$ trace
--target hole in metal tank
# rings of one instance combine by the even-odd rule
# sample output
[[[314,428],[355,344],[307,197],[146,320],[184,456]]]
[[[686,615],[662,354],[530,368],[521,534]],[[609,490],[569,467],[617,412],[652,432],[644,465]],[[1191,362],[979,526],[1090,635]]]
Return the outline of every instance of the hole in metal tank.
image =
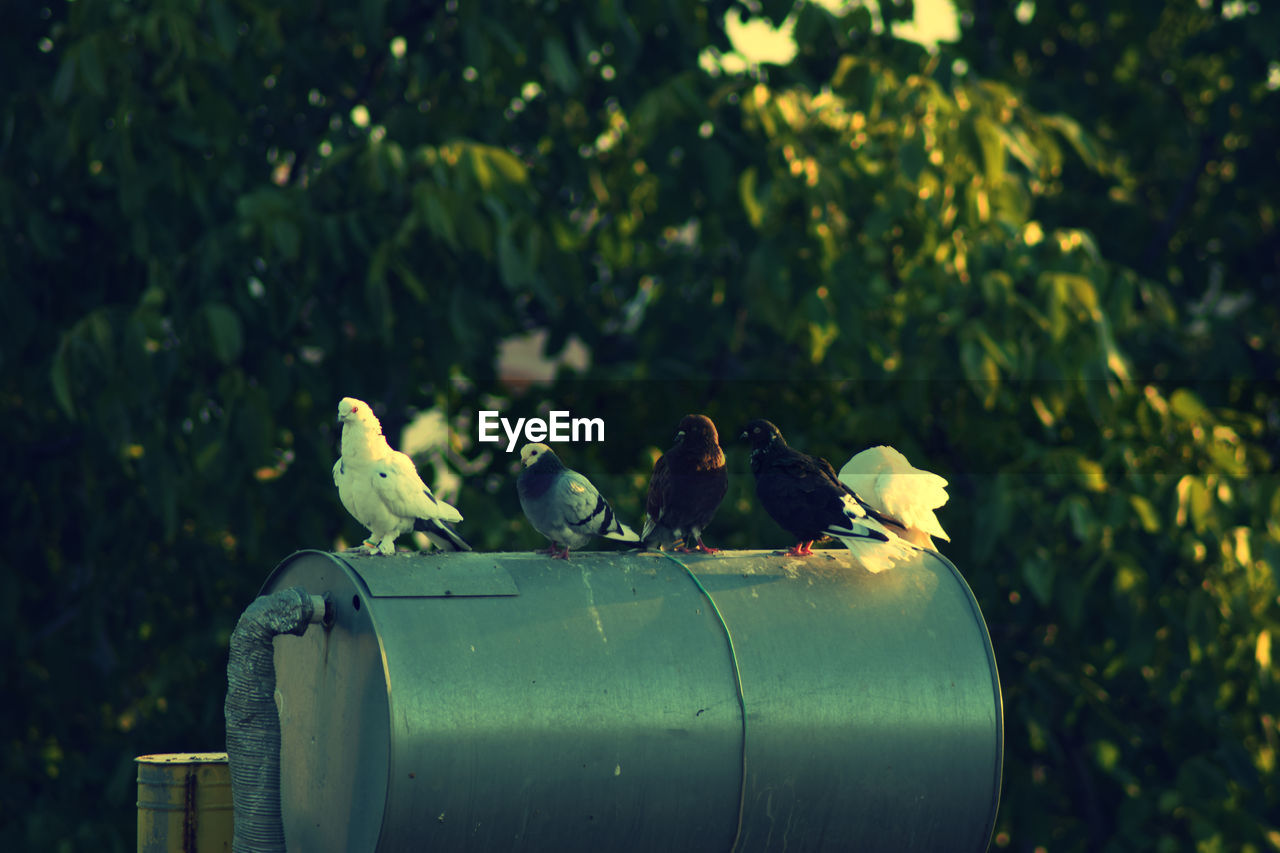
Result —
[[[361,606],[360,600],[358,595],[354,595],[352,598],[352,605],[355,610],[358,611],[360,610]]]

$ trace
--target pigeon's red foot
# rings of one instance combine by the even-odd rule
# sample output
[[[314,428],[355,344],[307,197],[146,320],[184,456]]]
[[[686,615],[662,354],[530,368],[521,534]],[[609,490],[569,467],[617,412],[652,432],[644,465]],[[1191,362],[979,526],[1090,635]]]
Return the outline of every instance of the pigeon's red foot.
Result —
[[[813,552],[810,547],[812,543],[811,542],[802,542],[798,543],[785,553],[787,556],[800,557],[812,556]]]
[[[703,553],[712,554],[719,553],[720,549],[716,549],[705,545],[699,537],[695,550],[699,551]]]

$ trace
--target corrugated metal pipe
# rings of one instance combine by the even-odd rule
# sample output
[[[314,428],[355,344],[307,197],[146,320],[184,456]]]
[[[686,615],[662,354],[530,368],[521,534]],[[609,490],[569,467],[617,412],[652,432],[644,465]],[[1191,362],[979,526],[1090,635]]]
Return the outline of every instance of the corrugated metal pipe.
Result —
[[[309,595],[302,587],[294,587],[256,598],[240,617],[230,639],[230,652],[227,671],[228,687],[224,708],[234,813],[234,835],[232,848],[235,853],[286,853],[280,798],[280,725],[275,701],[276,681],[273,640],[279,634],[303,635],[310,624],[326,621],[328,607],[324,596]]]

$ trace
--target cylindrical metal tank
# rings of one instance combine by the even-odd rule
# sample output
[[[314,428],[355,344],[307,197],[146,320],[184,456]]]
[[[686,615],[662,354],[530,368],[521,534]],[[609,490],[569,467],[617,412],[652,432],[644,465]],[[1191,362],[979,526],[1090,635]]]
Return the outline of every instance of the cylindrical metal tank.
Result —
[[[138,766],[137,835],[137,853],[224,853],[231,850],[233,831],[233,813],[230,776],[227,753],[179,753],[146,755],[134,759]]]
[[[380,556],[299,552],[279,565],[262,592],[297,586],[332,599],[334,624],[274,639],[282,742],[281,792],[288,849],[309,851],[492,850],[736,850],[983,851],[989,842],[998,802],[1003,752],[1001,696],[990,640],[975,600],[953,564],[931,551],[880,574],[867,573],[843,548],[801,560],[759,550],[671,557],[653,552],[577,552],[568,563],[529,553],[468,553]]]

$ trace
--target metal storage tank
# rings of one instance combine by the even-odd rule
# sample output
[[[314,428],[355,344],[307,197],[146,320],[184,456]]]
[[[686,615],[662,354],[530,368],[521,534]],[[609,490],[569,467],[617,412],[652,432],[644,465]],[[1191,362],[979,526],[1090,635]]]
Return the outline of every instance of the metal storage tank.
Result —
[[[869,574],[841,548],[801,560],[761,550],[672,557],[652,552],[577,552],[568,563],[525,552],[374,556],[303,551],[285,560],[267,580],[263,594],[295,586],[330,599],[333,624],[274,639],[282,743],[280,784],[287,849],[313,851],[490,850],[739,850],[982,851],[988,846],[998,803],[1003,752],[1001,696],[991,644],[975,599],[953,564],[931,551],[881,574]]]

